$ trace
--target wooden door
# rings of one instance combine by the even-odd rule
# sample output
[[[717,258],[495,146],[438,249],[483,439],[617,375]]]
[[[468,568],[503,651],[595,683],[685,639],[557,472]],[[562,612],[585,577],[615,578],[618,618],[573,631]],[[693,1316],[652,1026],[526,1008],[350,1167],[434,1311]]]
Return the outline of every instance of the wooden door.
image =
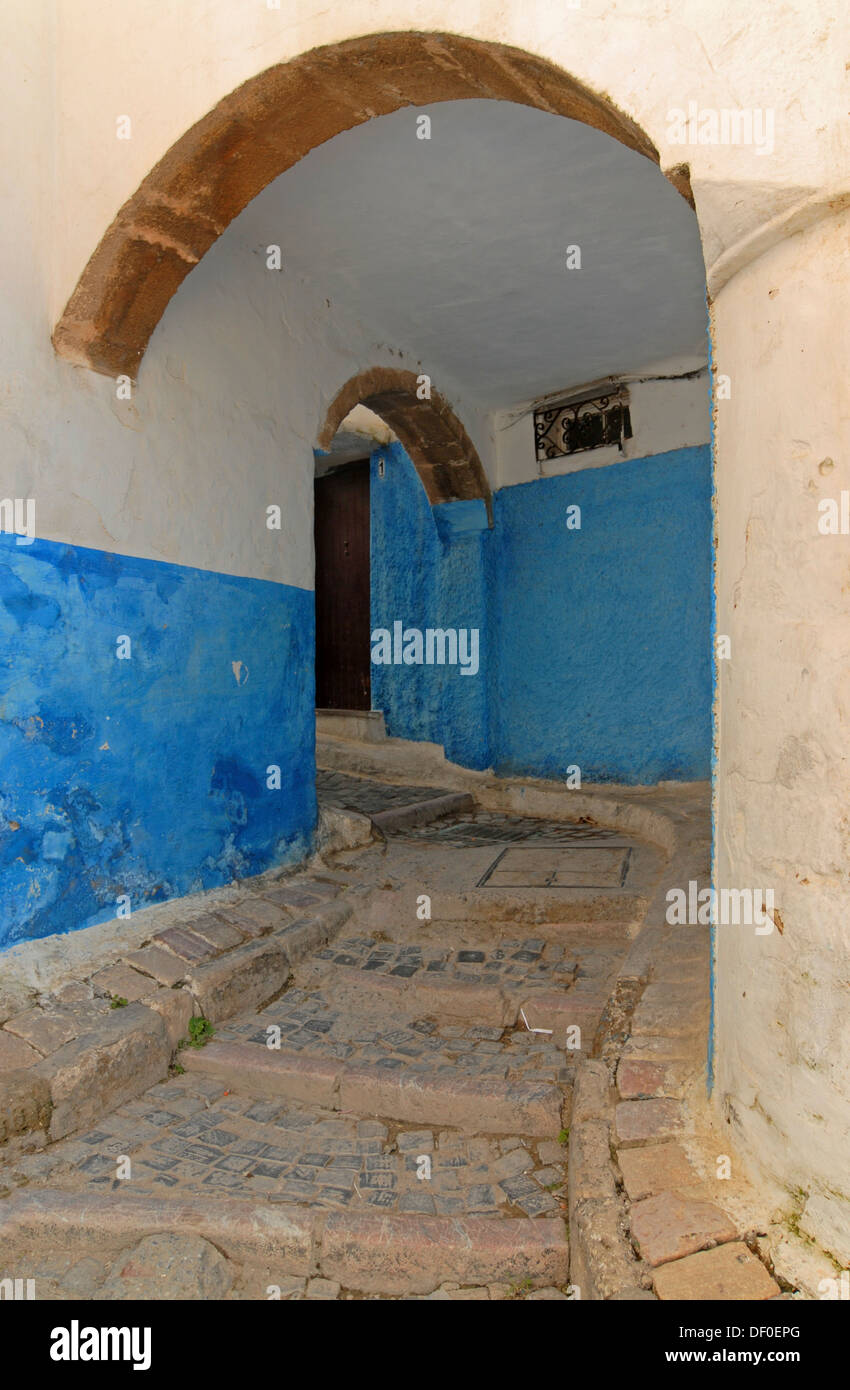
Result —
[[[315,480],[316,707],[322,709],[370,710],[370,464],[368,459],[343,466]]]

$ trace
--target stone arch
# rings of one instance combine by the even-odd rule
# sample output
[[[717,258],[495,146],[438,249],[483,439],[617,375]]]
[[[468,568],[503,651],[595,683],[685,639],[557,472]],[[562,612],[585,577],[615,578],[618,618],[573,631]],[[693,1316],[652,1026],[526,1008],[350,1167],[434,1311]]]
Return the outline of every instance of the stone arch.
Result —
[[[393,430],[414,464],[432,505],[457,500],[484,499],[490,515],[491,500],[489,487],[482,463],[461,421],[440,393],[431,388],[429,398],[420,399],[417,393],[420,378],[413,371],[377,366],[357,374],[344,385],[331,402],[318,438],[319,447],[327,449],[342,421],[356,405],[363,404],[373,411]]]
[[[368,36],[318,48],[265,70],[226,96],[170,148],[119,212],[92,255],[53,333],[53,344],[61,357],[106,374],[135,376],[153,330],[183,279],[244,207],[273,180],[314,148],[341,132],[399,108],[462,99],[506,100],[575,119],[602,131],[658,164],[658,151],[640,127],[603,96],[597,94],[551,62],[520,49],[445,33],[396,32]],[[671,181],[687,197],[681,178]]]

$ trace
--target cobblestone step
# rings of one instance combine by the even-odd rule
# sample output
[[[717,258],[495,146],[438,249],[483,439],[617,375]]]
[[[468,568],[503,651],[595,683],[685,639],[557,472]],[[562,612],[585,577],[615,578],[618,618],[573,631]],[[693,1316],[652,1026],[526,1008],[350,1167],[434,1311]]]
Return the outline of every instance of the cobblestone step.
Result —
[[[546,1289],[552,1297],[568,1281],[569,1245],[562,1219],[456,1217],[337,1211],[294,1205],[277,1207],[224,1198],[214,1202],[105,1194],[94,1205],[89,1197],[52,1191],[23,1194],[7,1205],[0,1234],[8,1267],[34,1270],[37,1294],[54,1298],[132,1299],[283,1296],[315,1279],[312,1297],[337,1298],[341,1289],[386,1296],[427,1295],[445,1284],[477,1288],[486,1299],[488,1286],[499,1286],[507,1297],[512,1290]],[[170,1251],[168,1284],[151,1278],[149,1247],[158,1235]],[[214,1262],[214,1288],[204,1287],[206,1271],[198,1268],[202,1255]],[[191,1266],[175,1289],[175,1255]]]
[[[553,1031],[533,1032],[523,1021],[514,1029],[482,1024],[475,1016],[456,1022],[425,1015],[409,1017],[400,1008],[364,1011],[362,997],[356,994],[353,1007],[326,992],[292,988],[276,1001],[255,1014],[227,1023],[215,1031],[217,1041],[247,1042],[266,1048],[313,1055],[360,1066],[369,1066],[389,1070],[434,1071],[493,1080],[571,1084],[578,1049],[565,1049],[564,1039]]]
[[[16,1189],[0,1206],[0,1239],[7,1265],[38,1268],[37,1252],[70,1272],[96,1252],[103,1288],[119,1279],[118,1290],[76,1296],[140,1296],[132,1279],[123,1295],[120,1269],[139,1270],[133,1247],[160,1232],[205,1241],[240,1267],[227,1275],[238,1296],[264,1296],[245,1292],[248,1275],[252,1288],[279,1285],[288,1278],[323,1278],[361,1293],[427,1294],[446,1281],[478,1286],[511,1283],[540,1288],[566,1283],[568,1250],[564,1220],[565,1148],[556,1140],[525,1135],[475,1136],[438,1122],[415,1127],[311,1102],[257,1098],[193,1067],[120,1108],[88,1133],[15,1160],[7,1172]],[[158,1269],[164,1256],[157,1246],[143,1255]]]
[[[566,1151],[575,1076],[590,1050],[640,899],[627,892],[564,890],[530,882],[559,868],[551,857],[598,834],[552,825],[512,872],[530,886],[479,887],[505,834],[532,835],[534,823],[462,822],[459,847],[393,836],[319,878],[258,882],[160,931],[44,1014],[51,1026],[76,1009],[82,1025],[108,1030],[99,1052],[82,1038],[93,1063],[81,1074],[76,1039],[46,1038],[55,1075],[48,1085],[35,1058],[27,1072],[43,1089],[27,1096],[27,1125],[14,1124],[0,1180],[0,1240],[12,1261],[37,1273],[47,1298],[270,1298],[362,1298],[564,1298],[567,1278]],[[17,1007],[8,1032],[14,1077],[21,1045],[38,1049],[32,1022]],[[203,1047],[190,1044],[190,1019],[202,1015],[215,1034]],[[155,1034],[156,1056],[147,1071],[127,1049],[138,1032],[136,1052]],[[632,1086],[667,1098],[643,1065]],[[620,851],[604,833],[588,853]],[[49,1124],[46,1149],[24,1133]],[[417,909],[424,890],[433,913],[424,923]]]
[[[421,946],[374,937],[348,937],[314,953],[297,972],[299,985],[321,989],[325,996],[358,1001],[360,1009],[392,1010],[402,1016],[428,1015],[449,1020],[474,1019],[481,1024],[508,1027],[520,1021],[526,1026],[556,1032],[565,1043],[567,1028],[579,1026],[591,1040],[608,994],[604,982],[585,976],[575,949],[537,937],[521,939],[496,938],[478,947],[452,948],[434,943]]]
[[[452,1125],[469,1131],[490,1134],[523,1133],[551,1138],[559,1132],[565,1097],[559,1085],[463,1075],[454,1069],[412,1070],[402,1067],[396,1070],[373,1065],[353,1065],[327,1057],[273,1050],[252,1044],[213,1042],[201,1051],[185,1056],[186,1067],[192,1074],[206,1075],[249,1094],[274,1099],[309,1100],[335,1110],[357,1111],[402,1121]]]

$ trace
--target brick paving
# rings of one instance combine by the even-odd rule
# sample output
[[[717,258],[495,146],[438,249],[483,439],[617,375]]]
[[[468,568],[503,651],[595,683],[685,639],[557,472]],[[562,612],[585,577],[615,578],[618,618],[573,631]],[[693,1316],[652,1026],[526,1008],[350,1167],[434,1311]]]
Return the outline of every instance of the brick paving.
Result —
[[[623,1182],[625,1212],[631,1243],[648,1270],[646,1280],[660,1300],[762,1300],[780,1297],[779,1285],[741,1238],[741,1230],[723,1208],[723,1184],[699,1173],[683,1147],[686,1138],[693,1139],[693,1117],[683,1097],[688,1079],[699,1075],[705,1063],[709,1005],[707,984],[710,938],[707,928],[661,931],[652,980],[640,993],[615,1071],[616,1092],[610,1136]]]

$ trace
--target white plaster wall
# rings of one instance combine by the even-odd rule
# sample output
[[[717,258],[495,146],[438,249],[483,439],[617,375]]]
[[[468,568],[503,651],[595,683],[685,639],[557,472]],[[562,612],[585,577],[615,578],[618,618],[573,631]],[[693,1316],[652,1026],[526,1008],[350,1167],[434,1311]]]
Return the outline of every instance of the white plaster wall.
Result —
[[[287,273],[320,279],[326,295],[349,319],[365,313],[378,340],[417,353],[437,390],[453,382],[466,398],[488,411],[616,372],[645,377],[664,359],[687,358],[689,368],[707,361],[705,282],[697,220],[686,202],[651,162],[607,135],[576,121],[508,102],[465,100],[399,110],[340,134],[314,150],[259,195],[239,220],[239,237],[275,235],[283,249]],[[430,139],[417,139],[418,112],[429,115]],[[581,267],[567,268],[566,247],[580,247]]]
[[[532,404],[520,411],[504,411],[494,414],[493,423],[497,451],[496,486],[503,487],[530,481],[536,478],[581,471],[709,442],[711,427],[708,372],[690,378],[629,383],[632,438],[624,440],[622,453],[616,445],[564,458],[551,459],[539,464],[536,460]],[[604,394],[602,387],[588,389],[588,395]]]
[[[14,383],[0,428],[16,429],[7,449],[6,495],[35,499],[37,533],[44,538],[311,587],[312,450],[329,402],[349,376],[380,363],[427,372],[465,424],[493,485],[497,474],[490,404],[511,389],[522,394],[590,361],[597,367],[642,363],[641,353],[692,344],[690,356],[667,365],[678,371],[704,359],[701,272],[695,218],[652,164],[596,131],[512,104],[472,102],[442,106],[432,149],[421,154],[411,114],[396,113],[325,144],[263,191],[228,228],[173,298],[151,340],[130,402],[117,399],[115,383],[55,358],[46,329],[45,282],[58,241],[49,209],[30,219],[38,235],[27,236],[20,199],[7,209],[13,281],[40,280],[11,317],[0,350]],[[54,139],[64,140],[54,121],[2,132],[18,186],[36,201],[43,193]],[[635,451],[651,452],[647,431],[666,448],[684,442],[678,419],[665,426],[669,405],[649,387]],[[596,220],[627,187],[632,208],[602,253]],[[585,246],[590,263],[576,279],[562,264],[566,222]],[[549,166],[572,172],[583,189],[581,208],[548,177]],[[533,446],[523,447],[504,481],[522,481],[534,464]],[[28,91],[35,106],[51,84],[47,72]],[[495,168],[470,171],[483,149],[494,151]],[[281,531],[266,527],[266,507],[281,505]],[[522,226],[523,198],[538,211],[540,225]],[[281,272],[267,269],[268,246],[282,248]],[[570,333],[564,337],[562,296],[567,281]],[[451,150],[464,148],[462,172],[452,168]],[[647,275],[627,275],[630,253]],[[431,182],[418,172],[427,157]]]
[[[0,497],[34,499],[36,535],[52,540],[313,588],[312,513],[315,439],[329,403],[343,383],[366,365],[416,366],[401,353],[374,344],[367,329],[326,303],[319,284],[266,269],[265,247],[274,234],[253,204],[184,282],[153,335],[132,400],[118,400],[115,382],[57,359],[50,342],[50,288],[53,265],[62,248],[49,183],[54,141],[61,154],[64,138],[54,110],[50,29],[36,6],[19,25],[15,47],[2,50],[4,91],[17,119],[0,123],[0,160],[5,176],[0,194],[0,230],[4,291],[0,306],[0,444],[4,465]],[[484,455],[489,441],[485,418],[471,407],[464,410],[464,422]],[[281,505],[281,531],[266,527],[266,506]]]
[[[741,1145],[788,1189],[810,1194],[801,1223],[845,1265],[850,1264],[850,930],[850,754],[850,535],[820,535],[818,502],[850,488],[850,386],[850,287],[847,270],[850,217],[845,213],[785,242],[730,281],[716,302],[716,366],[730,377],[732,397],[716,408],[718,515],[718,631],[731,637],[731,659],[720,661],[720,754],[717,805],[716,880],[719,886],[772,888],[783,929],[764,936],[737,926],[717,927],[717,1095]]]
[[[260,0],[181,0],[179,6],[141,0],[7,0],[12,31],[47,15],[55,36],[56,132],[54,207],[58,233],[49,311],[54,322],[108,223],[161,155],[223,96],[261,70],[316,46],[389,30],[449,31],[511,44],[547,57],[613,100],[646,130],[661,152],[662,168],[689,161],[699,208],[708,265],[754,229],[822,187],[846,181],[850,164],[850,134],[846,119],[846,55],[849,18],[836,0],[806,0],[806,4],[777,6],[774,0],[684,0],[672,7],[668,0],[583,0],[577,10],[549,0],[354,0],[313,12],[299,0],[282,0],[277,10]],[[668,140],[668,111],[692,101],[719,109],[740,106],[775,110],[776,133],[774,153],[760,156],[753,147],[683,146]],[[116,116],[132,116],[133,139],[116,140]]]
[[[662,150],[662,165],[690,161],[708,253],[727,248],[761,221],[847,169],[847,150],[839,113],[839,31],[829,3],[813,3],[804,15],[776,14],[768,0],[749,6],[745,25],[736,6],[693,0],[670,13],[664,0],[650,0],[637,19],[625,5],[586,1],[577,11],[548,0],[529,6],[420,0],[400,11],[396,0],[360,0],[314,16],[287,0],[276,10],[259,0],[185,0],[173,7],[143,0],[9,0],[5,56],[8,109],[18,114],[0,130],[5,181],[0,217],[7,238],[8,320],[0,329],[0,364],[7,387],[4,411],[6,495],[35,496],[39,535],[307,585],[311,583],[310,501],[311,449],[325,404],[353,371],[378,362],[416,367],[407,355],[373,347],[362,326],[330,313],[308,283],[291,283],[272,311],[253,265],[216,261],[222,242],[187,279],[152,339],[132,406],[114,401],[114,384],[55,361],[47,336],[89,255],[119,207],[170,145],[223,95],[263,68],[320,44],[392,28],[446,29],[515,44],[547,56],[612,97],[644,126]],[[705,103],[770,105],[777,110],[777,147],[768,158],[751,149],[669,145],[667,110],[692,98]],[[439,380],[458,410],[492,478],[495,429],[458,382]],[[258,512],[286,491],[282,533],[267,531]],[[249,458],[257,496],[233,484],[244,459]],[[116,117],[132,120],[132,140],[116,139]]]
[[[4,462],[3,495],[34,499],[36,534],[54,540],[312,587],[310,524],[312,512],[312,445],[298,376],[287,370],[287,357],[296,351],[279,324],[269,323],[258,278],[246,267],[231,266],[223,279],[217,278],[216,248],[168,309],[147,357],[144,383],[127,403],[117,400],[115,382],[60,362],[53,353],[31,243],[24,237],[13,250],[12,280],[34,286],[31,302],[26,308],[5,304],[0,312],[0,375],[6,383],[0,426]],[[265,508],[276,501],[282,505],[282,530],[267,530]]]

